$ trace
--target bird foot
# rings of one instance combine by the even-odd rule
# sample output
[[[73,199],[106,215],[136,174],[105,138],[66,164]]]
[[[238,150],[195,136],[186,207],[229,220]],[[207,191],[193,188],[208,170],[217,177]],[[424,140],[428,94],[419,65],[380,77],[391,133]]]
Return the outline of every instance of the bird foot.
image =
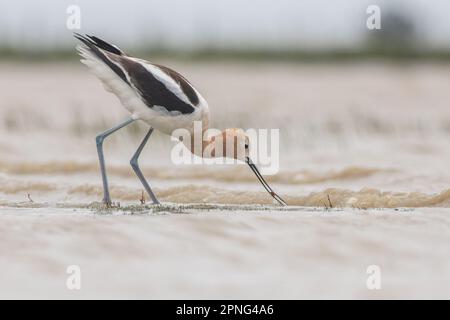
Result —
[[[116,209],[120,209],[121,207],[121,206],[120,202],[109,202],[103,201],[101,202],[94,202],[90,203],[89,207],[90,207],[97,210],[101,210]]]

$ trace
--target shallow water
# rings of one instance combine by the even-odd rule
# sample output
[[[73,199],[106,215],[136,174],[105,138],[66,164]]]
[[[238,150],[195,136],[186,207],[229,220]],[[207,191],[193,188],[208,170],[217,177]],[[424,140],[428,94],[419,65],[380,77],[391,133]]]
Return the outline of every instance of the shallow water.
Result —
[[[450,97],[447,89],[450,84],[450,66],[426,64],[403,66],[384,64],[317,65],[205,63],[184,64],[169,61],[165,63],[185,73],[209,100],[214,127],[280,128],[280,171],[267,179],[292,205],[323,206],[329,196],[334,206],[379,207],[449,207],[450,153],[448,142],[450,135],[450,118],[447,102]],[[28,192],[36,202],[97,202],[101,196],[99,172],[93,137],[127,115],[114,96],[104,91],[99,81],[78,64],[1,64],[0,83],[3,89],[0,104],[0,199],[9,203],[26,200]],[[170,159],[170,149],[174,144],[167,136],[156,134],[144,151],[140,162],[146,175],[163,201],[182,203],[265,204],[272,203],[246,166],[173,165]],[[145,132],[145,125],[137,124],[105,141],[105,148],[112,192],[116,201],[135,202],[140,199],[141,187],[127,163]]]
[[[106,140],[105,149],[112,197],[119,209],[105,210],[97,203],[103,198],[94,139],[95,135],[128,116],[114,97],[106,92],[97,80],[78,64],[0,64],[0,199],[1,297],[53,297],[300,298],[317,297],[324,298],[449,297],[450,264],[448,258],[450,203],[450,111],[450,66],[434,64],[393,65],[380,63],[334,65],[207,63],[186,64],[168,61],[168,65],[184,73],[209,100],[214,127],[280,128],[280,171],[266,180],[292,206],[283,208],[275,204],[246,166],[174,165],[169,158],[172,143],[168,137],[157,133],[152,137],[140,160],[143,171],[164,206],[156,207],[141,204],[142,188],[129,165],[129,160],[145,133],[146,125],[136,124]],[[74,293],[65,288],[65,267],[70,264],[80,264],[86,278],[83,290]],[[370,291],[365,287],[367,265],[378,264],[383,272],[383,291]]]
[[[269,211],[260,209],[244,210],[234,207],[231,212],[212,208],[205,209],[193,206],[174,213],[168,208],[159,212],[147,211],[133,214],[115,211],[108,214],[86,209],[12,208],[0,210],[0,250],[2,254],[0,261],[0,298],[7,298],[175,298],[179,299],[252,298],[374,298],[450,298],[448,252],[450,217],[448,209],[369,210],[347,209],[332,210],[299,208],[285,212],[277,210]],[[70,265],[78,265],[81,271],[81,290],[68,290],[65,285],[68,275],[65,269]],[[369,265],[378,265],[381,271],[381,290],[369,290],[366,285]]]

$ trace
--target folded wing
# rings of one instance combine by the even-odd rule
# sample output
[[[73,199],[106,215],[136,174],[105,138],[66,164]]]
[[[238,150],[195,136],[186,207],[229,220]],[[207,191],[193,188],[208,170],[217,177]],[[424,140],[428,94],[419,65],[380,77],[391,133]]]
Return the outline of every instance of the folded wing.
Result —
[[[114,81],[108,79],[108,75],[105,75],[103,64],[112,72],[111,77],[117,76],[133,90],[148,107],[157,110],[164,108],[168,111],[175,114],[189,114],[195,111],[196,106],[199,104],[199,98],[196,91],[188,80],[174,70],[139,59],[133,58],[128,56],[116,46],[110,44],[105,41],[93,36],[83,36],[75,33],[75,37],[85,45],[78,48],[81,55],[88,60],[86,64],[95,71],[97,68],[103,71],[97,74],[102,81],[108,85],[108,81]],[[110,88],[113,93],[115,88]]]

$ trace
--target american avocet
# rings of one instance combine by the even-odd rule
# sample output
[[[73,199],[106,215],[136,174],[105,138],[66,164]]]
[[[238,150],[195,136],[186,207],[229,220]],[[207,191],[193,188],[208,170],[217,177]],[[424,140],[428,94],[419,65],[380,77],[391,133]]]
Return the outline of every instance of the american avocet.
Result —
[[[102,177],[104,194],[103,201],[107,207],[111,205],[103,151],[103,143],[105,138],[120,129],[139,119],[144,121],[150,126],[149,130],[130,161],[132,167],[154,204],[160,204],[139,168],[138,159],[154,128],[170,135],[176,129],[183,128],[193,131],[194,121],[202,121],[203,131],[208,128],[209,120],[209,111],[207,102],[185,77],[169,68],[127,55],[116,46],[110,44],[94,36],[76,34],[75,37],[83,43],[76,48],[83,58],[81,62],[88,66],[103,83],[106,89],[116,95],[124,106],[131,114],[130,118],[100,134],[96,137],[97,149]],[[246,162],[267,191],[282,205],[287,205],[271,188],[264,179],[255,165],[249,157],[249,138],[238,128],[225,129],[220,135],[211,138],[207,141],[203,141],[200,156],[204,156],[204,149],[215,150],[216,142],[225,145],[233,144],[232,158]],[[245,148],[244,154],[237,153],[238,145]],[[192,144],[191,152],[196,154]],[[213,151],[210,155],[215,156]],[[229,156],[224,152],[224,156]]]

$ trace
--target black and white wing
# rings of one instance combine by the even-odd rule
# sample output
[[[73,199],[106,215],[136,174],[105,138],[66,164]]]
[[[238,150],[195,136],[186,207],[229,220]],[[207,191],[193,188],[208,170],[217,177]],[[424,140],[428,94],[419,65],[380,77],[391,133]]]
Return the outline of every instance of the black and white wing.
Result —
[[[124,69],[131,84],[138,92],[145,104],[151,107],[157,106],[166,108],[169,111],[177,111],[183,114],[189,114],[195,111],[195,107],[200,102],[197,94],[193,88],[186,79],[176,72],[166,67],[162,67],[142,60],[125,57],[121,57],[118,62],[120,66]]]
[[[87,64],[105,84],[109,90],[114,92],[120,97],[122,93],[124,84],[133,90],[147,106],[155,110],[165,109],[172,114],[189,114],[193,113],[200,102],[199,95],[187,79],[172,69],[128,56],[117,47],[106,42],[94,36],[83,36],[75,33],[75,37],[85,45],[78,47],[79,53],[86,59],[82,62]],[[117,83],[118,76],[122,83]]]

